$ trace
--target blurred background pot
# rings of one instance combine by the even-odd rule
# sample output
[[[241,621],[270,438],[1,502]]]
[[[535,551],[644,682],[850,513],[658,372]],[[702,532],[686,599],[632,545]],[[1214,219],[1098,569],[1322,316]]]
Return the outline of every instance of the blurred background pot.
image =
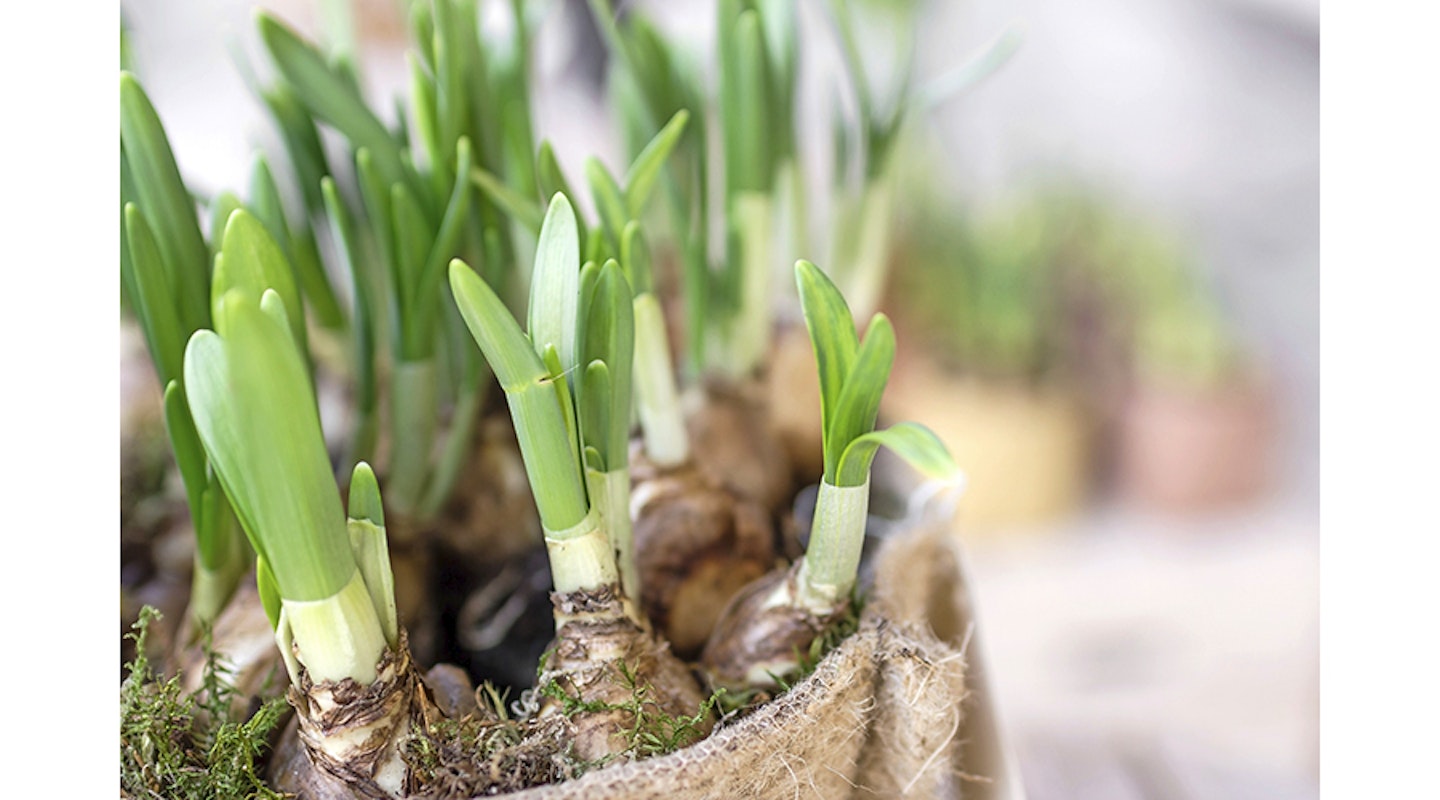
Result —
[[[1270,385],[1260,378],[1248,377],[1223,385],[1200,387],[1156,383],[1137,386],[1125,401],[1117,435],[1115,478],[1117,494],[1138,505],[1174,513],[1210,510],[1233,506],[1258,499],[1272,483],[1275,437],[1274,401]]]
[[[956,511],[960,531],[972,533],[1039,524],[1076,513],[1087,499],[1090,470],[1090,426],[1077,398],[1063,389],[965,376],[944,370],[935,360],[915,353],[898,361],[881,413],[890,418],[924,420],[946,444],[966,474],[966,492]]]
[[[1219,297],[1192,262],[1195,251],[1164,231],[1136,226],[1122,249],[1115,250],[1115,267],[1125,279],[1127,305],[1122,315],[1129,318],[1129,377],[1112,420],[1112,465],[1115,494],[1124,502],[1176,514],[1215,511],[1257,500],[1271,488],[1277,435],[1273,384],[1241,339]]]

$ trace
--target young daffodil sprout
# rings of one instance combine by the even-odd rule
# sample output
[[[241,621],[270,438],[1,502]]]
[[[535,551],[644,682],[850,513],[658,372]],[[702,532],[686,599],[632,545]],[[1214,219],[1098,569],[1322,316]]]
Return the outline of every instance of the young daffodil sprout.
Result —
[[[803,261],[796,264],[797,284],[819,371],[825,467],[806,554],[789,570],[775,571],[747,587],[726,609],[701,658],[716,684],[733,687],[773,687],[800,669],[800,658],[848,610],[855,587],[864,539],[870,488],[870,467],[880,445],[890,448],[930,479],[955,480],[960,476],[951,456],[931,431],[917,423],[901,423],[877,432],[875,428],[881,397],[893,363],[895,343],[889,320],[882,314],[874,315],[862,343],[845,300],[830,280],[814,265]]]
[[[402,797],[406,768],[396,747],[423,713],[425,700],[397,619],[379,489],[367,464],[358,464],[351,482],[349,519],[343,507],[324,445],[314,391],[291,325],[286,301],[272,288],[257,296],[240,280],[216,300],[215,329],[196,332],[186,348],[183,368],[197,433],[259,557],[258,585],[291,681],[290,700],[298,712],[300,738],[321,781],[340,780],[366,797]],[[239,259],[225,259],[226,269],[239,269]]]
[[[597,159],[588,161],[586,175],[600,220],[595,226],[581,226],[581,249],[591,263],[614,256],[633,297],[633,377],[635,406],[643,440],[628,471],[619,445],[629,437],[630,414],[608,417],[611,452],[603,458],[604,476],[586,461],[592,502],[623,508],[615,499],[630,496],[628,513],[612,513],[607,524],[615,544],[627,598],[640,601],[646,616],[682,656],[699,652],[721,608],[734,592],[769,569],[774,557],[773,532],[765,506],[744,498],[743,488],[754,483],[773,490],[775,481],[713,469],[692,456],[691,436],[681,404],[661,303],[655,291],[649,246],[639,223],[649,197],[663,175],[663,167],[683,137],[690,114],[681,109],[647,142],[619,182]],[[538,204],[479,169],[475,172],[476,184],[503,207],[538,230],[544,217]],[[586,331],[603,322],[606,308],[618,320],[623,314],[618,299],[599,302],[581,300],[587,315]],[[541,147],[542,182],[567,184],[549,149]],[[706,456],[733,451],[736,442],[712,444]],[[594,423],[581,426],[587,438],[596,436]],[[535,287],[542,282],[541,268],[536,266]],[[616,395],[616,409],[629,404]],[[581,363],[588,364],[597,356],[587,354]],[[628,382],[631,367],[622,369]]]
[[[571,205],[561,193],[550,203],[538,240],[526,334],[489,286],[462,261],[451,262],[450,281],[461,314],[505,392],[541,520],[553,578],[556,640],[541,664],[540,691],[546,698],[540,714],[568,713],[573,725],[575,750],[581,759],[596,760],[626,749],[625,731],[635,724],[635,704],[640,698],[667,714],[691,714],[702,704],[698,686],[685,668],[651,632],[625,590],[636,583],[628,538],[628,482],[615,473],[624,471],[630,408],[630,361],[634,354],[630,290],[616,263],[581,269],[579,233]]]

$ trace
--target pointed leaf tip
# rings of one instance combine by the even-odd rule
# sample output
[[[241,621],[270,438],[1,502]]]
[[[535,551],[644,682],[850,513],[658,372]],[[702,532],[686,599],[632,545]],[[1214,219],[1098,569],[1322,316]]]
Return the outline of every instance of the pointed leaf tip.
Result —
[[[349,490],[348,507],[348,517],[357,520],[366,520],[379,527],[385,527],[382,500],[378,481],[373,470],[367,462],[359,461],[352,472]]]

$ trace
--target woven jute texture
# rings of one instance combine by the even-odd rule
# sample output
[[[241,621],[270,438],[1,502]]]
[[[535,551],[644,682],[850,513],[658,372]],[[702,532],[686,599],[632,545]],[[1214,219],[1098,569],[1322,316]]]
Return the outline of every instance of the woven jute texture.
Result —
[[[701,742],[667,756],[609,767],[562,784],[535,788],[509,796],[519,800],[557,800],[564,798],[651,798],[673,800],[696,798],[815,798],[958,797],[960,793],[959,733],[965,692],[965,662],[961,645],[962,593],[959,560],[952,538],[941,528],[920,527],[888,539],[877,557],[874,588],[863,611],[859,630],[828,655],[808,678],[749,716],[722,729]]]

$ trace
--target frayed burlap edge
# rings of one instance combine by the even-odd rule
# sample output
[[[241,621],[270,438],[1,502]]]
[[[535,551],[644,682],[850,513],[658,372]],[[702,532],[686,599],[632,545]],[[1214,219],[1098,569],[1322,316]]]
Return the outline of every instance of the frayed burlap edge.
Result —
[[[957,734],[963,718],[964,658],[951,633],[957,619],[958,557],[943,530],[918,529],[889,540],[878,558],[876,587],[857,631],[824,659],[813,674],[779,698],[697,744],[666,756],[610,767],[563,784],[539,787],[510,795],[518,800],[560,800],[564,798],[758,798],[762,800],[804,798],[942,797],[958,794]]]

